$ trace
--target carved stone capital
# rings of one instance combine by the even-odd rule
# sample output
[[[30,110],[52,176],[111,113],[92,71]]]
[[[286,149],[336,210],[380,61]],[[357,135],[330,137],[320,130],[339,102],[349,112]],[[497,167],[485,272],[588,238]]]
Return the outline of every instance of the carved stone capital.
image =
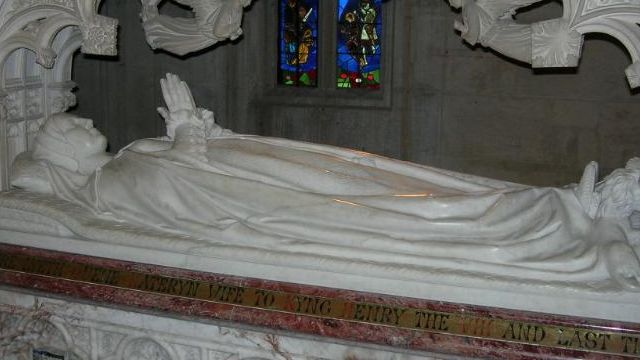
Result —
[[[626,68],[625,72],[626,76],[631,88],[635,88],[640,87],[640,61],[634,61],[630,66]]]
[[[57,54],[53,49],[49,48],[38,48],[36,52],[36,62],[44,67],[49,69],[53,67],[55,63],[55,59],[57,58]]]

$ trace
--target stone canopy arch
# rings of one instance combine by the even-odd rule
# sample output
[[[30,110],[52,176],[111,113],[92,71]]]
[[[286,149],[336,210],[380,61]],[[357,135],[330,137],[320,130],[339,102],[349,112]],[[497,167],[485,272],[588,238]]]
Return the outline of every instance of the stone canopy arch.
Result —
[[[0,189],[8,189],[8,167],[18,153],[29,150],[30,139],[44,121],[53,114],[65,111],[75,104],[75,96],[70,92],[75,86],[71,79],[71,64],[74,52],[79,48],[86,54],[114,56],[117,52],[117,20],[99,15],[98,8],[102,0],[0,0]]]

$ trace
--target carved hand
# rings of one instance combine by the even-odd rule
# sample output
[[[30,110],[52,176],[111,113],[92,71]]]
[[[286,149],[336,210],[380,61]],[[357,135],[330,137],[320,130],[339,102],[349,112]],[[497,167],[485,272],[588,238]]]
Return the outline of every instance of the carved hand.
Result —
[[[173,139],[175,135],[175,130],[180,126],[185,124],[198,127],[203,127],[204,123],[198,115],[196,105],[189,88],[185,82],[181,81],[179,77],[173,74],[167,74],[166,79],[161,79],[161,86],[164,98],[167,108],[159,107],[158,111],[165,120],[167,127],[167,135]]]
[[[202,161],[206,161],[206,143],[205,128],[206,126],[203,112],[197,108],[194,100],[189,88],[185,82],[180,80],[178,76],[171,74],[167,74],[166,79],[161,79],[161,87],[167,108],[158,108],[158,111],[165,120],[167,128],[167,136],[174,141],[173,149],[196,156]]]

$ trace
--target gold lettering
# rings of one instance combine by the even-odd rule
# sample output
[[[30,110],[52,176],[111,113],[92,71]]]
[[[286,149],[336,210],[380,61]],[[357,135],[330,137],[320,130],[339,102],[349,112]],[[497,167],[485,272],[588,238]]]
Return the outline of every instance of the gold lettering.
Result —
[[[9,270],[14,268],[14,262],[13,260],[14,258],[10,256],[5,254],[5,255],[0,257],[0,268]]]
[[[592,350],[598,348],[601,350],[606,350],[606,342],[610,337],[610,335],[588,331],[584,335],[584,344],[585,348]]]
[[[136,271],[111,269],[99,266],[17,254],[7,254],[0,251],[0,269],[5,269],[7,273],[20,272],[84,282],[139,290],[150,293],[160,293],[197,299],[204,302],[211,301],[320,317],[387,325],[418,330],[440,332],[450,332],[456,335],[469,336],[495,340],[527,343],[631,356],[640,356],[640,336],[628,333],[624,330],[611,330],[600,333],[597,329],[579,325],[575,327],[545,326],[541,324],[513,321],[457,312],[446,313],[367,303],[359,303],[342,299],[331,299],[305,295],[294,292],[271,291],[249,287],[247,288],[219,283],[182,279],[176,277],[146,274]]]
[[[88,265],[84,265],[84,273],[89,273],[89,281],[93,283],[99,284],[114,285],[118,282],[118,278],[121,272],[115,270],[99,268],[94,266]]]
[[[491,327],[494,321],[489,319],[475,318],[462,318],[462,332],[467,335],[487,337],[490,336],[491,331]]]
[[[331,301],[327,299],[316,298],[304,296],[295,296],[293,300],[295,304],[295,312],[300,313],[312,315],[322,315],[326,316],[330,314],[331,310]]]
[[[533,343],[538,343],[542,341],[545,337],[546,333],[543,327],[538,326],[516,322],[509,322],[509,324],[502,336],[503,339],[507,339],[511,340],[522,341]]]
[[[416,311],[415,328],[420,328],[425,329],[446,331],[448,330],[448,326],[446,322],[449,318],[449,315],[444,314],[421,311]]]
[[[221,302],[238,304],[242,304],[243,302],[244,289],[240,287],[235,286],[223,285],[216,285],[210,284],[209,294],[209,298]]]
[[[195,297],[197,293],[199,287],[201,283],[196,281],[187,281],[187,285],[185,288],[185,296],[191,297]],[[242,291],[244,292],[244,288]]]
[[[157,290],[158,292],[167,293],[168,291],[168,287],[169,279],[165,277],[161,277],[159,280],[158,288]]]
[[[607,350],[607,341],[611,340],[611,334],[598,333],[590,331],[582,331],[579,329],[573,329],[568,331],[562,328],[558,328],[558,338],[557,345],[576,348],[592,350],[594,349]],[[627,344],[625,341],[625,349]],[[625,337],[623,336],[623,342]]]
[[[63,272],[65,264],[61,262],[56,261],[52,261],[41,259],[30,258],[26,258],[26,260],[18,262],[15,267],[18,271],[46,276],[62,277]]]
[[[198,289],[201,284],[197,281],[163,277],[155,275],[145,275],[143,280],[135,288],[140,290],[154,292],[163,293],[171,295],[189,297],[195,297]],[[115,274],[109,274],[108,279],[116,285],[118,277],[120,274],[116,272]]]
[[[406,309],[397,308],[379,305],[358,303],[355,308],[354,317],[355,320],[373,323],[388,324],[398,325],[400,318]]]
[[[633,354],[635,355],[640,354],[639,338],[623,335],[621,336],[624,345],[623,352],[627,354]]]
[[[179,283],[179,279],[173,278],[172,277],[169,281],[168,287],[166,292],[169,294],[178,295],[180,295],[180,291],[179,293],[177,289]]]
[[[160,279],[160,277],[156,275],[145,275],[143,280],[142,281],[136,288],[136,289],[140,290],[156,292],[156,288]]]
[[[356,304],[356,309],[354,315],[354,319],[360,321],[365,321],[365,317],[364,313],[366,308],[366,305],[360,304]]]
[[[402,316],[407,310],[408,309],[399,308],[395,308],[394,310],[395,316],[395,320],[394,324],[397,325],[398,325]]]
[[[266,308],[269,308],[273,306],[275,302],[275,296],[272,292],[264,290],[256,290],[255,295],[256,293],[256,298],[254,303],[254,307],[255,306]]]
[[[449,330],[447,322],[449,320],[450,316],[449,314],[441,314],[441,319],[438,330],[443,331],[447,331]]]

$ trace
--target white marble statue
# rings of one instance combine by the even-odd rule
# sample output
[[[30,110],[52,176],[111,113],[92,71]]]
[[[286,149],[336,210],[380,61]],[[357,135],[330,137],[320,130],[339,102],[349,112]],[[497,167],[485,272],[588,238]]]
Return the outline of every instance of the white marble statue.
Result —
[[[640,3],[636,0],[563,0],[563,13],[561,17],[540,21],[529,24],[518,22],[515,16],[518,10],[541,2],[544,0],[449,0],[452,7],[461,9],[462,21],[456,21],[454,25],[465,41],[472,45],[480,44],[507,56],[530,64],[535,68],[564,67],[577,67],[581,56],[585,33],[603,33],[617,39],[628,51],[633,62],[626,70],[627,79],[632,88],[640,87],[640,30],[637,25],[640,21]]]
[[[593,287],[638,289],[640,285],[640,238],[635,228],[640,227],[640,184],[640,159],[634,159],[598,184],[596,163],[588,165],[580,185],[561,188],[532,187],[427,167],[352,150],[281,139],[235,134],[214,124],[212,112],[197,108],[186,84],[171,74],[161,81],[167,107],[158,109],[167,122],[167,138],[138,140],[112,157],[105,153],[106,140],[92,125],[92,121],[61,113],[48,121],[37,137],[34,152],[22,154],[14,165],[12,185],[34,191],[51,193],[82,206],[97,215],[164,232],[190,235],[210,244],[227,243],[278,252],[313,254],[319,258],[349,258],[379,264],[402,264],[408,268],[428,265],[438,271],[459,271],[480,276],[581,284]]]
[[[220,41],[229,39],[234,40],[242,35],[241,25],[244,9],[251,4],[251,0],[173,0],[193,9],[194,17],[173,17],[159,14],[158,7],[161,0],[141,0],[142,6],[142,20],[147,42],[153,49],[161,49],[179,55],[186,55],[209,47]]]

